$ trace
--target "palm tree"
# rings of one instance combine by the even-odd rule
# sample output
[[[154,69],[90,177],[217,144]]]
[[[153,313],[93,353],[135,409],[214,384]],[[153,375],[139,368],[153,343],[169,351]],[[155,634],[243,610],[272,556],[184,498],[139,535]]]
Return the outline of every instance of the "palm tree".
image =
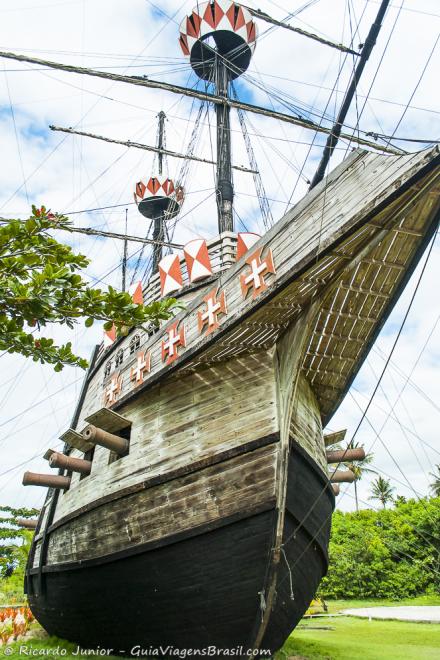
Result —
[[[372,463],[375,454],[371,453],[366,454],[364,459],[348,462],[344,461],[342,464],[353,472],[355,476],[354,487],[356,507],[356,511],[359,512],[359,507],[357,486],[357,482],[361,479],[364,474],[368,473],[377,474],[376,471],[366,466]],[[348,447],[349,449],[363,447],[359,442],[353,442]],[[335,444],[328,448],[332,450],[341,450],[344,448],[339,444]]]
[[[376,480],[372,482],[372,486],[371,490],[372,494],[369,499],[374,499],[378,500],[382,503],[384,510],[386,507],[386,503],[393,500],[393,495],[394,487],[391,486],[390,481],[380,476],[378,476]]]
[[[368,473],[377,474],[375,470],[365,467],[373,462],[374,454],[371,452],[366,454],[364,459],[352,461],[346,463],[346,467],[353,472],[355,476],[354,487],[356,507],[356,511],[359,511],[358,497],[357,486],[357,482],[361,479],[364,474]],[[349,448],[359,448],[363,445],[357,442],[354,442],[349,445]]]
[[[436,473],[428,473],[433,477],[434,481],[430,484],[430,489],[433,494],[434,497],[440,497],[440,464],[436,464]]]

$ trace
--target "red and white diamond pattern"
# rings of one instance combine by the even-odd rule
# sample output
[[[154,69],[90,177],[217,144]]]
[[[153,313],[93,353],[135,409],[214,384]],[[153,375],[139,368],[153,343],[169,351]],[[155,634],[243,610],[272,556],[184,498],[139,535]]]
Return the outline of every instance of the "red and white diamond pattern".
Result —
[[[188,274],[190,283],[192,283],[209,276],[213,273],[206,241],[203,239],[194,239],[186,244],[184,248],[184,254],[187,266]]]
[[[110,330],[104,330],[104,334],[103,341],[104,348],[108,348],[109,347],[113,344],[116,339],[116,326],[115,328],[114,324]]]
[[[183,285],[183,279],[181,269],[179,256],[176,253],[164,256],[159,263],[159,271],[161,287],[161,294],[164,296],[179,290]]]
[[[173,181],[167,177],[152,176],[148,180],[136,182],[134,197],[136,204],[138,204],[144,199],[155,197],[172,197],[177,203],[181,204],[184,196],[182,187],[176,187]]]
[[[212,4],[208,2],[198,4],[191,14],[183,20],[180,26],[180,37],[179,41],[184,55],[189,56],[194,45],[200,38],[219,30],[232,31],[242,37],[243,41],[248,44],[253,53],[256,43],[256,26],[249,11],[242,6],[228,0],[215,0]]]
[[[236,259],[237,261],[258,241],[261,236],[255,233],[247,232],[239,232],[237,236],[237,248]]]
[[[128,291],[132,298],[133,302],[133,303],[142,305],[143,303],[143,296],[142,283],[141,281],[137,281],[130,285],[129,289]]]

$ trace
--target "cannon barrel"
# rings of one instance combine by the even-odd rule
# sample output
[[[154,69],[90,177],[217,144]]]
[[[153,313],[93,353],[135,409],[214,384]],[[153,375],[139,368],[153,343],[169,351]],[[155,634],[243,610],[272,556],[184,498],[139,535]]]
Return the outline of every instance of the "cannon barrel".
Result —
[[[65,469],[69,471],[76,472],[85,475],[90,475],[92,465],[91,461],[73,457],[67,455],[59,452],[54,452],[49,459],[49,467]]]
[[[24,474],[22,482],[24,486],[33,485],[66,490],[70,485],[70,477],[58,475],[35,473],[27,471]]]
[[[335,470],[329,473],[329,478],[332,483],[351,483],[355,481],[355,474],[350,470]]]
[[[35,530],[38,522],[36,519],[18,518],[17,521],[17,525],[18,525],[23,528],[30,530]]]
[[[88,425],[83,432],[83,437],[89,442],[106,448],[122,456],[127,453],[129,447],[129,443],[126,439],[108,432],[100,428],[93,425]]]
[[[365,452],[363,448],[349,448],[344,450],[335,450],[326,452],[327,463],[336,463],[361,460],[365,459]]]

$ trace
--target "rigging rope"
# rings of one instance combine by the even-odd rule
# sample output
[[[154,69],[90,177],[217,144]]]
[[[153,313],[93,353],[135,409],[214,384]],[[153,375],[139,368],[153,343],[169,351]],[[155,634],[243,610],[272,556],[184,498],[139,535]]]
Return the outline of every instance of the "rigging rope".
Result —
[[[273,225],[273,218],[260,172],[259,172],[255,155],[246,125],[244,112],[238,107],[237,112],[249,160],[250,167],[254,170],[253,176],[254,182],[262,217],[264,227],[266,231]],[[231,86],[234,98],[238,98],[234,82]]]
[[[380,375],[372,394],[370,395],[368,403],[354,432],[347,446],[347,450],[351,446],[367,414],[387,368],[395,349],[404,327],[409,314],[412,308],[413,303],[421,282],[435,242],[436,235],[434,235],[429,248],[420,273],[408,305],[397,334]],[[319,494],[311,504],[306,513],[293,532],[284,543],[285,546],[302,527],[311,514],[326,491],[328,487],[327,485],[322,488]],[[309,545],[313,543],[320,529],[313,537]],[[343,461],[343,458],[334,469],[337,470]]]

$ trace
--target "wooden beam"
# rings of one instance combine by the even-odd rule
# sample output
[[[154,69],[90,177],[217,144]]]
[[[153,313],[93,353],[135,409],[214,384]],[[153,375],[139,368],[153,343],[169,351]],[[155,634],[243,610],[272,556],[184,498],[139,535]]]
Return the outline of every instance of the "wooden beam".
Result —
[[[91,138],[114,144],[135,148],[169,156],[174,158],[191,160],[211,165],[217,165],[216,161],[211,160],[172,151],[167,149],[163,149],[140,143],[129,141],[124,141],[90,133],[82,131],[78,131],[71,128],[67,128],[50,125],[49,128],[53,131],[57,131]],[[255,174],[259,174],[258,170],[254,170],[238,165],[232,165],[233,169],[247,173]]]
[[[307,357],[314,357],[326,359],[336,359],[348,361],[352,362],[356,362],[356,358],[347,357],[341,354],[329,354],[314,352],[310,352],[311,351],[307,352]]]
[[[256,114],[272,118],[328,135],[332,133],[332,128],[324,127],[310,120],[300,117],[296,117],[239,101],[210,94],[197,90],[158,81],[154,81],[144,77],[130,76],[111,73],[83,67],[74,66],[0,50],[0,57],[13,60],[35,64],[62,71],[107,79],[117,82],[123,82],[142,87],[157,89],[206,101],[219,105],[226,105]],[[403,151],[388,146],[384,146],[377,143],[352,134],[341,133],[340,138],[375,149],[381,152],[397,155],[402,155]]]
[[[98,230],[90,228],[68,227],[60,227],[54,226],[54,229],[58,229],[62,231],[66,231],[72,233],[82,233],[82,234],[106,237],[127,241],[136,242],[144,244],[151,244],[180,249],[184,248],[182,244],[158,241],[157,240],[139,237],[111,232]]]
[[[60,439],[66,443],[84,453],[92,449],[95,446],[91,443],[86,441],[82,435],[73,429],[68,429],[65,433],[60,436]]]
[[[365,340],[360,338],[355,338],[348,335],[343,335],[327,332],[319,332],[319,330],[315,330],[315,334],[320,337],[337,340],[338,341],[348,341],[352,343],[358,343],[363,344]]]
[[[354,320],[365,321],[373,323],[377,323],[377,318],[373,318],[371,317],[343,312],[341,312],[337,309],[321,308],[321,312],[324,312],[328,314],[335,314],[342,318],[346,318]]]
[[[250,7],[243,5],[253,16],[273,25],[292,31],[328,46],[353,55],[360,56],[359,52],[343,45],[344,44],[337,43],[314,34],[297,27],[292,26],[288,24],[273,18],[264,12],[258,9],[253,9]]]
[[[371,258],[369,259],[363,259],[362,262],[364,264],[368,264],[388,267],[389,268],[393,268],[397,269],[401,271],[405,269],[405,266],[403,265],[387,261],[382,261],[378,259]]]
[[[413,230],[401,227],[390,227],[389,230],[396,233],[400,233],[416,237],[422,237],[423,233]],[[368,222],[364,225],[378,229],[383,229],[384,227],[377,223],[372,222]]]
[[[424,233],[413,230],[399,227],[400,228],[393,228],[392,231],[406,235],[411,236],[417,237],[419,238],[423,236],[423,234]]]
[[[331,445],[339,443],[343,441],[346,435],[347,431],[347,429],[346,429],[335,432],[333,432],[326,434],[324,434],[324,443],[326,447],[330,446]]]
[[[115,412],[106,408],[102,408],[87,417],[85,421],[92,425],[94,425],[110,433],[116,433],[130,427],[132,423],[132,421]]]
[[[363,294],[366,295],[371,295],[387,300],[389,299],[389,296],[381,292],[378,292],[373,290],[341,283],[339,286],[339,289],[346,290],[350,292]]]
[[[345,375],[341,372],[336,371],[334,370],[323,368],[324,369],[308,367],[304,370],[313,372],[313,374],[320,374],[323,376],[328,376],[332,378],[345,378]],[[322,387],[322,384],[320,382],[319,387]],[[335,389],[340,389],[338,388],[332,388]]]

